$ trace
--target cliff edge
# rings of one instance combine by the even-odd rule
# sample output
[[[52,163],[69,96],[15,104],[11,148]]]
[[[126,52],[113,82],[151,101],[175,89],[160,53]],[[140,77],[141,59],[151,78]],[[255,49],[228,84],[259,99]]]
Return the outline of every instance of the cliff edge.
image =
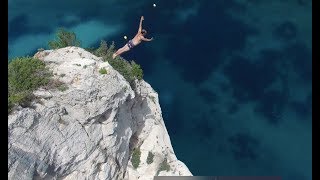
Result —
[[[108,63],[79,47],[68,47],[55,50],[46,50],[36,53],[35,57],[45,62],[54,74],[53,78],[65,83],[68,87],[65,91],[53,90],[38,89],[32,93],[41,100],[31,102],[33,107],[17,108],[8,116],[8,179],[63,179],[67,180],[104,179],[151,179],[155,176],[188,176],[192,175],[184,163],[178,160],[174,153],[162,116],[157,94],[147,82],[137,80],[133,88],[129,84],[122,75],[112,68]],[[105,75],[98,72],[102,68],[106,69]]]

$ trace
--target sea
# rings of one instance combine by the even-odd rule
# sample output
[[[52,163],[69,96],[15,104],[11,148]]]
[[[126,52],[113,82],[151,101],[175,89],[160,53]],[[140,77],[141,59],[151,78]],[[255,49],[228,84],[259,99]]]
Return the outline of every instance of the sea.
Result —
[[[138,32],[140,16],[144,16],[143,27],[148,33],[146,37],[154,37],[153,41],[143,43],[122,55],[128,61],[133,60],[142,66],[144,78],[158,93],[163,117],[177,158],[186,164],[194,176],[280,176],[285,180],[312,180],[312,166],[312,16],[312,0],[159,0],[67,0],[27,0],[8,0],[8,61],[19,56],[33,56],[39,48],[48,49],[48,41],[53,40],[58,28],[63,27],[70,31],[75,32],[83,48],[98,47],[102,39],[110,44],[114,41],[116,49],[121,47]]]

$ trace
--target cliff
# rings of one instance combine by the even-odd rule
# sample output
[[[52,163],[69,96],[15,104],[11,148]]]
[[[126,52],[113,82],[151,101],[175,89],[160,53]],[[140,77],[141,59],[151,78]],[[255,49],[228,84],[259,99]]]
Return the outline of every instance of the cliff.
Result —
[[[35,56],[46,63],[53,73],[55,78],[66,84],[69,88],[64,91],[39,89],[33,92],[40,100],[32,101],[32,107],[24,108],[20,107],[14,110],[8,117],[8,179],[63,179],[67,180],[96,179],[153,179],[155,175],[186,176],[192,175],[188,169],[175,155],[162,116],[157,94],[148,83],[142,80],[136,81],[136,85],[132,89],[129,83],[115,70],[106,62],[81,48],[75,47],[68,47],[60,49],[38,52]],[[98,71],[103,67],[107,70],[107,74],[102,74]]]

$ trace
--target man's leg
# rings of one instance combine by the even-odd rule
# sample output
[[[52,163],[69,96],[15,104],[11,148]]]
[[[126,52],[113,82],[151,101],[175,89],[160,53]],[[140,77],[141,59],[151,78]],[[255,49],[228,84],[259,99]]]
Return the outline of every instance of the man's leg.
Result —
[[[113,59],[117,56],[125,52],[130,50],[130,48],[126,45],[116,51],[113,55]]]
[[[112,55],[113,59],[118,55],[121,53],[121,49],[124,47],[120,48],[114,53],[113,52],[113,57]]]

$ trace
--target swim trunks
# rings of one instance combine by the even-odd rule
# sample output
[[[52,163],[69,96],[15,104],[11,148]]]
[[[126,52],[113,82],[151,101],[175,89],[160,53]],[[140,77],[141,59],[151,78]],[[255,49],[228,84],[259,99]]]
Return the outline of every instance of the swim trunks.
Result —
[[[131,41],[133,40],[129,40],[127,44],[130,49],[132,49],[134,46],[133,42]]]

